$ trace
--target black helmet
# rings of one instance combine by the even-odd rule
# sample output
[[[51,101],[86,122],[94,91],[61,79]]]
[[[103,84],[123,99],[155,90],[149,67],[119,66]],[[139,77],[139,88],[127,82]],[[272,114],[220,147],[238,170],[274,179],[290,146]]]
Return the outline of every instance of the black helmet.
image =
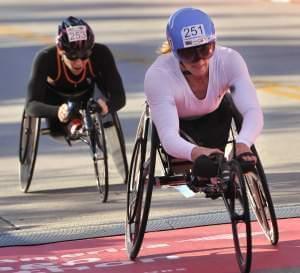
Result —
[[[80,55],[84,55],[92,49],[94,45],[94,34],[90,26],[82,19],[71,16],[62,21],[62,23],[58,27],[58,33],[56,43],[59,49],[64,50],[68,54]]]

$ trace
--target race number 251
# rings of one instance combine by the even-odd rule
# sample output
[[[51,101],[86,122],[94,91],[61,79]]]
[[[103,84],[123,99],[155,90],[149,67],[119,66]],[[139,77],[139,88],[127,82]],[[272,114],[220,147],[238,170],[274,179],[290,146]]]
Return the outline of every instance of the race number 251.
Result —
[[[203,25],[199,25],[201,24],[197,25],[193,25],[189,26],[183,28],[182,33],[185,39],[194,38],[201,36],[204,34],[204,30]]]

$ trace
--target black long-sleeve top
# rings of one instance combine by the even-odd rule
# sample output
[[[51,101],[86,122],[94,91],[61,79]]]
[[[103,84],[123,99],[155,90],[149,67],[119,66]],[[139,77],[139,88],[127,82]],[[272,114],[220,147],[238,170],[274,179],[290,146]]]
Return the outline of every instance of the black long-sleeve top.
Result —
[[[63,63],[56,47],[54,46],[43,49],[36,55],[33,65],[31,75],[28,86],[28,90],[26,104],[26,110],[29,115],[34,116],[50,118],[56,118],[59,106],[70,98],[74,98],[79,101],[86,100],[93,96],[95,83],[108,100],[107,103],[109,108],[109,112],[115,112],[122,108],[125,104],[125,93],[122,81],[118,71],[112,54],[108,47],[102,44],[96,43],[93,48],[92,53],[87,64],[86,75],[81,82],[82,73],[77,76],[73,75]],[[68,73],[69,81],[64,73]]]

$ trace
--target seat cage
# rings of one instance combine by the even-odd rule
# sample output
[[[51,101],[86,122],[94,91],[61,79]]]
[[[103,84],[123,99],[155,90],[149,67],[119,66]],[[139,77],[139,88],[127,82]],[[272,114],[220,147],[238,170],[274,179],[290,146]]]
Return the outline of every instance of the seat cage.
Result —
[[[180,181],[186,180],[191,173],[193,163],[191,161],[182,159],[175,158],[169,155],[163,148],[158,136],[155,126],[152,121],[152,126],[155,130],[158,141],[157,140],[156,150],[159,156],[160,160],[163,170],[164,176],[155,177],[158,179],[161,185],[168,184],[168,185],[173,181],[176,185]],[[241,128],[242,121],[242,117],[235,106],[233,102],[230,94],[228,94],[223,98],[229,101],[233,116],[232,123],[230,130],[229,138],[226,144],[232,144],[233,148],[233,154],[235,157],[235,131],[239,132]],[[180,135],[188,141],[197,145],[190,135],[185,133],[184,131],[180,130]],[[146,109],[149,109],[149,106],[146,102]]]

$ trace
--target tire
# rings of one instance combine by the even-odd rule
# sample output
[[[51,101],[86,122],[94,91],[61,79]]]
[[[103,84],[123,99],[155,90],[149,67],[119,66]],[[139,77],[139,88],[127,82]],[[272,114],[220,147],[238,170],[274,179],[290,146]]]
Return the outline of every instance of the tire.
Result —
[[[256,169],[256,173],[251,172],[244,174],[245,179],[250,203],[252,210],[255,215],[258,222],[267,239],[269,240],[272,245],[276,245],[279,240],[279,236],[277,220],[274,208],[265,173],[260,160],[257,151],[253,145],[252,151],[257,157]]]
[[[108,171],[108,161],[106,143],[103,125],[102,120],[100,114],[96,113],[94,121],[95,130],[95,134],[91,134],[91,144],[90,142],[92,152],[93,162],[96,179],[98,191],[99,191],[101,201],[104,203],[108,200],[109,185],[108,178],[109,180]],[[93,136],[96,138],[93,140]]]
[[[276,245],[279,240],[279,234],[277,220],[273,203],[265,173],[263,167],[256,149],[254,145],[252,145],[251,150],[257,158],[256,169],[256,183],[253,182],[255,180],[248,176],[248,179],[245,177],[248,194],[251,207],[265,235],[272,245]],[[231,103],[236,133],[238,133],[241,129],[242,124],[243,120],[242,115],[238,111],[233,102],[231,96],[227,95],[226,99]],[[256,194],[258,200],[251,199],[251,191]],[[249,180],[253,181],[252,184],[248,181]]]
[[[26,114],[24,109],[22,116],[21,126],[20,130],[19,149],[19,178],[20,188],[22,192],[27,193],[31,184],[32,179],[34,171],[35,163],[37,155],[39,141],[40,127],[40,118],[32,117]]]
[[[145,160],[147,152],[147,142],[149,122],[149,117],[144,121],[142,116],[138,131],[137,137],[135,142],[132,156],[130,166],[127,184],[127,196],[126,217],[125,238],[128,255],[131,260],[134,260],[138,254],[140,250],[146,229],[147,222],[150,209],[153,188],[156,151],[153,141],[153,136],[152,139],[150,156],[149,160]]]
[[[124,184],[126,184],[128,175],[128,163],[126,153],[126,148],[123,131],[121,125],[119,118],[116,112],[112,115],[113,119],[113,124],[114,122],[115,126],[118,136],[120,144],[121,151],[123,160],[124,166],[125,175]]]
[[[223,197],[224,202],[230,216],[232,229],[233,238],[237,262],[241,273],[246,273],[250,272],[252,257],[252,246],[251,227],[249,207],[247,196],[245,183],[240,166],[238,162],[233,159],[230,164],[231,166],[231,182],[229,185],[229,189]]]

